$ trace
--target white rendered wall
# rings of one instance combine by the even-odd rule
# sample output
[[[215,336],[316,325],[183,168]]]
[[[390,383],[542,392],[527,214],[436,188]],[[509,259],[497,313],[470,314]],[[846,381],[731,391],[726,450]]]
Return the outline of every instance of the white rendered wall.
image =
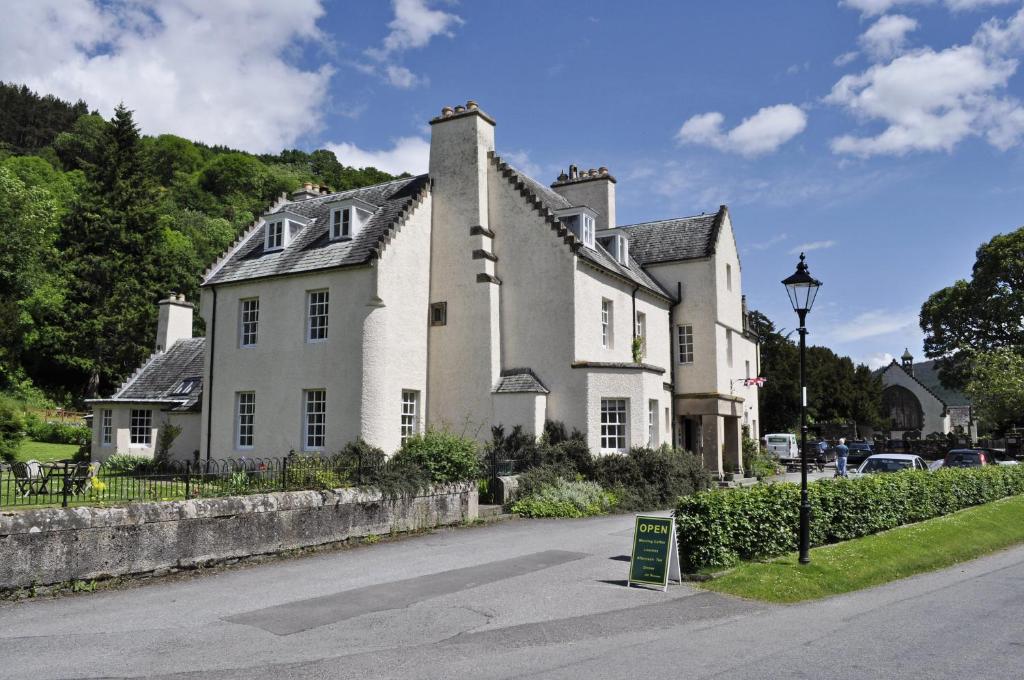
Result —
[[[921,404],[924,416],[924,425],[922,429],[922,436],[937,432],[948,434],[950,427],[949,418],[945,414],[945,408],[942,402],[907,374],[901,367],[891,365],[883,371],[881,378],[884,386],[899,385],[909,390],[917,397]],[[884,414],[887,418],[889,414]]]
[[[158,325],[155,345],[156,351],[165,351],[180,339],[188,339],[193,337],[193,305],[183,301],[168,300],[160,300],[158,312]]]
[[[494,411],[494,424],[503,426],[506,434],[510,433],[515,425],[521,425],[524,433],[538,436],[542,435],[546,412],[546,395],[539,393],[501,393],[493,395]]]

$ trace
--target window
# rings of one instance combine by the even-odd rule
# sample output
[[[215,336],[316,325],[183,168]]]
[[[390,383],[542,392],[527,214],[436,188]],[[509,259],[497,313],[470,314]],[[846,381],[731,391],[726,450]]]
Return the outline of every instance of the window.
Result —
[[[437,302],[430,305],[430,326],[442,326],[447,324],[446,302]]]
[[[582,214],[582,225],[581,236],[585,246],[592,248],[595,248],[595,223],[594,218],[586,214]]]
[[[622,236],[616,235],[613,240],[614,248],[614,258],[620,263],[628,266],[629,262],[628,239]]]
[[[341,208],[333,211],[331,239],[347,238],[351,238],[351,208]]]
[[[329,292],[325,290],[307,292],[308,306],[307,342],[318,342],[326,340],[328,336],[328,320]]]
[[[732,291],[732,271],[731,264],[726,264],[726,284],[727,290]]]
[[[601,320],[601,331],[602,347],[608,349],[612,348],[612,331],[611,327],[612,317],[612,302],[606,299],[602,299]]]
[[[658,445],[658,400],[649,400],[648,419],[648,446],[653,447]]]
[[[101,436],[101,444],[105,446],[111,445],[113,441],[112,414],[112,409],[103,409],[101,412],[101,428],[100,432]]]
[[[670,408],[666,406],[664,410],[664,429],[668,432],[671,428],[671,423]]]
[[[258,340],[259,306],[259,297],[240,300],[240,342],[239,340],[240,347],[252,347],[256,345]]]
[[[193,390],[200,382],[201,379],[197,377],[190,377],[181,381],[172,392],[172,396],[182,396],[190,394]]]
[[[304,450],[321,450],[325,445],[326,411],[326,390],[317,389],[315,390],[305,390],[304,395],[304,437],[303,446]]]
[[[591,248],[595,248],[595,238],[596,230],[594,217],[587,212],[579,212],[559,211],[558,216],[570,231],[571,231],[582,241],[584,245]]]
[[[410,390],[402,390],[402,397],[401,428],[401,442],[414,435],[418,432],[418,410],[419,392]]]
[[[729,367],[733,367],[733,333],[731,329],[726,329],[726,342],[727,364]]]
[[[253,448],[254,442],[255,392],[237,392],[236,397],[236,448],[241,449]]]
[[[679,325],[677,328],[678,354],[678,359],[680,364],[690,364],[694,362],[693,347],[693,330],[692,325]]]
[[[285,224],[284,220],[277,220],[272,222],[267,223],[266,232],[266,241],[265,250],[276,250],[284,247],[285,231]]]
[[[646,343],[646,314],[638,312],[636,316],[635,330],[635,334],[641,341],[641,355],[645,356],[647,352]]]
[[[752,378],[751,377],[750,366],[750,361],[746,359],[745,364],[745,377],[748,379]]]
[[[625,399],[601,399],[601,440],[600,445],[602,451],[614,451],[618,452],[625,451],[627,447],[626,428],[626,417],[627,411]]]
[[[150,446],[152,439],[152,411],[147,409],[132,409],[130,413],[130,445]]]

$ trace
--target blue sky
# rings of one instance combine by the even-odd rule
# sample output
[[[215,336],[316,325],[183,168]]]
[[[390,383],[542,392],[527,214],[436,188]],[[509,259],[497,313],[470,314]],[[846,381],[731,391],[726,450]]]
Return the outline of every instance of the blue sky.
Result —
[[[13,18],[0,27],[0,42],[13,47],[0,56],[0,77],[66,97],[83,97],[106,114],[123,99],[149,134],[165,132],[256,151],[328,146],[344,163],[424,171],[430,120],[444,106],[475,100],[497,120],[498,153],[545,182],[569,165],[607,166],[616,177],[620,224],[711,211],[726,202],[733,214],[748,302],[788,329],[795,319],[779,281],[792,272],[800,247],[806,247],[812,272],[825,283],[809,322],[811,339],[874,365],[908,347],[921,356],[917,311],[930,293],[969,274],[978,244],[1024,224],[1024,109],[1019,61],[1024,51],[1024,11],[1019,0],[864,0],[668,2],[331,2],[267,2],[172,0],[163,3],[36,0],[14,3]]]

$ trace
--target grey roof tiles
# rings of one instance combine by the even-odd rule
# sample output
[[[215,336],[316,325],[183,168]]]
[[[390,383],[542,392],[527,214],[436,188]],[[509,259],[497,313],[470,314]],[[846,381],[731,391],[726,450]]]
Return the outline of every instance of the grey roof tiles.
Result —
[[[164,352],[155,354],[110,398],[117,401],[177,401],[180,405],[174,410],[190,410],[198,407],[202,396],[205,353],[205,338],[192,338],[178,341]],[[188,390],[179,390],[183,386]],[[184,384],[189,379],[195,380]]]
[[[365,264],[378,254],[382,243],[389,239],[392,229],[420,199],[429,184],[429,179],[426,175],[396,180],[385,183],[288,203],[286,209],[308,218],[312,221],[299,232],[285,249],[268,252],[264,250],[264,228],[252,228],[244,241],[230,257],[207,276],[204,285],[215,284],[311,271],[329,268]],[[355,198],[377,209],[352,240],[329,240],[329,204]]]
[[[502,375],[493,389],[493,393],[535,393],[548,394],[549,390],[542,384],[537,376],[529,369],[521,369],[509,369],[502,372]]]
[[[717,213],[657,221],[617,227],[628,231],[630,253],[641,266],[657,263],[708,257],[714,254],[721,223],[725,210],[724,205]]]

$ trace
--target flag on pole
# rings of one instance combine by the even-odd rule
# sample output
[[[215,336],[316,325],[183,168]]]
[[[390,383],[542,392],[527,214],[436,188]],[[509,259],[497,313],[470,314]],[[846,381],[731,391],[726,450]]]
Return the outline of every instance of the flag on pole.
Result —
[[[763,377],[756,377],[754,378],[748,378],[744,380],[744,386],[755,386],[760,387],[764,385],[767,379]]]

